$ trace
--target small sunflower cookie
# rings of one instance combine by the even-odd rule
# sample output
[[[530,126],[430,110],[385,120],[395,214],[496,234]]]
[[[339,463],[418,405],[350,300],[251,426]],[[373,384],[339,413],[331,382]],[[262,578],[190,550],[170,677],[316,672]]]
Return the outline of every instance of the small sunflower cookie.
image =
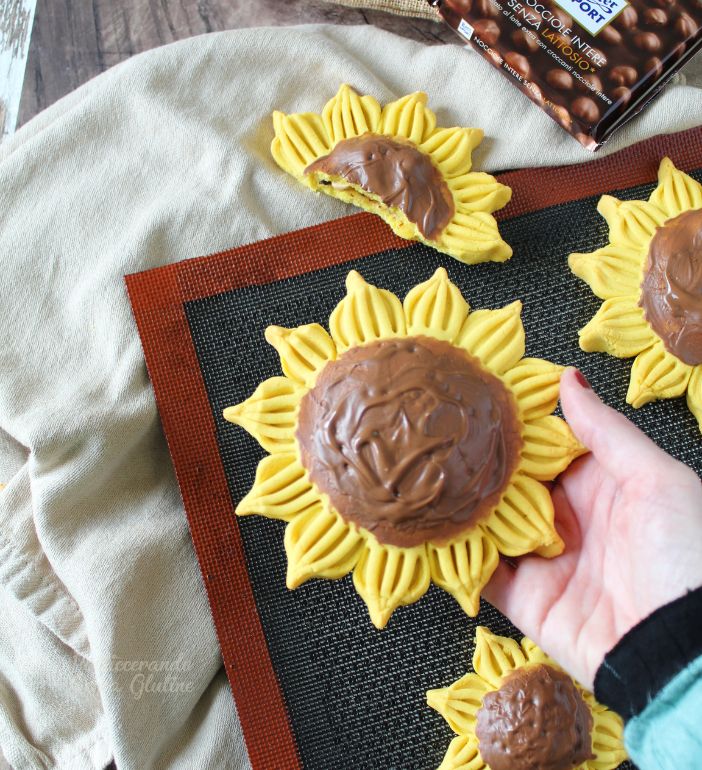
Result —
[[[238,516],[256,514],[288,522],[284,541],[288,559],[287,584],[291,590],[311,578],[340,578],[353,570],[354,585],[368,607],[372,622],[381,629],[397,607],[415,602],[426,592],[431,581],[452,594],[470,616],[478,614],[480,592],[497,566],[500,552],[511,557],[534,551],[548,558],[559,554],[564,546],[554,527],[554,508],[544,481],[553,479],[584,451],[564,421],[552,414],[558,398],[561,367],[540,359],[524,358],[525,338],[518,301],[501,309],[472,311],[442,267],[429,280],[412,288],[403,303],[392,293],[368,284],[355,270],[347,275],[347,292],[329,318],[330,334],[317,323],[290,329],[268,326],[265,337],[279,352],[284,375],[265,380],[245,402],[225,409],[224,418],[246,429],[270,455],[259,463],[253,487],[235,509]]]
[[[282,169],[307,186],[377,214],[386,221],[399,237],[420,241],[465,263],[508,260],[513,251],[501,238],[492,212],[503,207],[511,198],[511,190],[486,173],[471,172],[471,152],[483,139],[482,129],[437,127],[435,114],[426,107],[427,95],[418,91],[382,107],[372,96],[361,96],[348,85],[342,85],[336,96],[327,103],[320,114],[312,113],[286,114],[276,111],[273,115],[275,135],[271,148],[274,159]]]
[[[702,428],[702,185],[676,168],[667,157],[660,164],[657,186],[648,201],[620,201],[606,194],[599,200],[598,209],[609,225],[609,244],[591,253],[574,253],[569,256],[569,266],[604,302],[597,313],[579,333],[580,348],[588,352],[604,352],[619,358],[636,357],[632,367],[626,401],[636,409],[653,400],[673,398],[687,394],[687,403]]]
[[[623,743],[623,724],[620,717],[600,704],[530,640],[525,637],[519,645],[515,640],[494,635],[483,627],[477,627],[473,663],[474,673],[469,673],[447,688],[427,692],[427,703],[444,717],[457,736],[451,743],[439,770],[592,770],[612,770],[627,758]]]

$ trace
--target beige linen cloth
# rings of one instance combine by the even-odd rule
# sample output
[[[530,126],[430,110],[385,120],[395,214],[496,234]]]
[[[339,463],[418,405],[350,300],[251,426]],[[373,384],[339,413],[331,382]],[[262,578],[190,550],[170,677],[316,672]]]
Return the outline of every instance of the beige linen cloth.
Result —
[[[483,126],[487,138],[475,157],[483,169],[588,161],[592,157],[477,56],[458,46],[427,47],[372,28],[318,27],[232,31],[188,40],[134,58],[104,74],[45,111],[0,148],[0,481],[8,482],[0,497],[0,747],[12,768],[98,769],[114,757],[119,770],[158,768],[245,768],[249,765],[233,701],[222,669],[217,642],[123,282],[124,274],[231,247],[346,214],[347,206],[326,196],[316,197],[282,173],[270,158],[271,110],[318,110],[344,80],[384,101],[417,89],[427,90],[442,125]],[[702,121],[702,92],[679,78],[650,109],[617,136],[608,151],[657,133],[687,128]],[[699,79],[699,68],[688,68],[688,79]]]

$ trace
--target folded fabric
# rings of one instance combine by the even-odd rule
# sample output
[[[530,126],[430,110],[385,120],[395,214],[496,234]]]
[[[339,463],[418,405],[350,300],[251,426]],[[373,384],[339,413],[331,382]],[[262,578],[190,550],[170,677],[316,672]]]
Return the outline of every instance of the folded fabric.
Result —
[[[50,107],[0,147],[0,330],[0,445],[8,448],[0,500],[0,600],[9,620],[0,625],[0,749],[13,768],[99,768],[112,755],[120,769],[249,766],[220,655],[123,282],[124,274],[227,248],[350,213],[350,208],[331,198],[317,198],[280,172],[270,155],[271,110],[318,110],[344,80],[383,102],[416,89],[428,91],[444,125],[479,125],[488,137],[475,155],[476,167],[486,169],[588,161],[593,157],[512,89],[480,57],[457,46],[428,47],[367,27],[320,27],[249,29],[195,38],[134,57]],[[668,88],[656,104],[619,133],[605,152],[653,134],[690,127],[700,120],[701,92],[681,82]]]

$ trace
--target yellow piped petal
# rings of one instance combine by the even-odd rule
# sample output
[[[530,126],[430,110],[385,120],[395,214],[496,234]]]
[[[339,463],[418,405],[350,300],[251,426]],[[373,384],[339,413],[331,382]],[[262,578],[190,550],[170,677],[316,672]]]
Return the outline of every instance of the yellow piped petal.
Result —
[[[400,137],[418,145],[435,130],[436,122],[435,113],[426,107],[427,95],[422,92],[415,92],[387,104],[382,110],[379,129],[380,133],[393,137]]]
[[[473,668],[478,675],[494,689],[498,689],[504,677],[511,672],[527,663],[527,659],[520,645],[513,639],[492,634],[488,629],[479,625],[476,630],[476,645],[473,657]]]
[[[324,510],[322,505],[318,504],[293,519],[286,529],[284,541],[288,562],[286,585],[292,590],[311,578],[339,579],[349,573],[355,566],[360,556],[363,545],[363,538],[337,515]]]
[[[480,605],[480,593],[491,577],[497,567],[499,560],[499,553],[493,540],[480,528],[476,528],[463,539],[445,546],[437,546],[430,543],[427,548],[432,582],[453,596],[467,615],[474,617],[478,614]]]
[[[581,445],[565,421],[555,415],[549,415],[525,422],[522,433],[523,445],[519,471],[532,478],[543,481],[550,481],[566,469],[574,459],[586,453],[587,449]]]
[[[617,244],[609,244],[602,248],[590,253],[573,253],[569,255],[568,263],[572,272],[587,283],[596,296],[604,300],[627,296],[638,296],[643,273],[646,251]]]
[[[248,399],[240,404],[225,409],[223,415],[226,420],[242,427],[254,437],[264,449],[270,453],[293,451],[296,445],[295,436],[298,409],[300,401],[307,389],[285,377],[272,377],[262,382]]]
[[[472,152],[482,141],[484,134],[481,129],[458,127],[436,129],[423,143],[420,148],[425,153],[430,154],[434,163],[447,179],[470,171],[472,166]]]
[[[380,544],[372,535],[367,540],[359,561],[354,570],[353,580],[357,591],[367,605],[372,623],[380,630],[386,625],[394,610],[399,606],[413,603],[427,592],[430,582],[430,573],[425,547],[403,548]]]
[[[482,759],[478,749],[478,742],[476,736],[459,736],[453,739],[450,744],[447,752],[438,770],[487,770],[487,767]]]
[[[289,521],[303,511],[320,504],[321,498],[309,479],[307,472],[298,460],[295,452],[274,454],[266,457],[259,462],[253,486],[236,508],[237,515],[261,515],[269,518]]]
[[[320,324],[308,324],[291,329],[275,326],[268,326],[265,332],[265,338],[276,350],[279,354],[283,371],[287,377],[309,388],[313,386],[319,373],[328,362],[336,359],[336,347],[332,339]]]
[[[350,271],[346,281],[347,293],[331,314],[329,324],[332,337],[340,353],[352,347],[387,338],[405,336],[405,317],[400,300],[393,294],[365,282],[361,275],[355,271]]]
[[[525,333],[521,318],[522,305],[520,301],[516,301],[498,310],[480,310],[472,312],[467,318],[456,338],[455,344],[480,359],[484,366],[494,373],[500,375],[517,364],[525,353]]]
[[[455,339],[466,318],[469,307],[458,288],[450,281],[445,268],[438,268],[430,279],[414,287],[406,296],[403,305],[408,335],[424,335],[451,342]]]
[[[340,141],[367,133],[376,131],[380,122],[381,108],[376,99],[371,96],[360,96],[349,84],[342,84],[335,97],[328,101],[322,112],[322,120],[332,147]]]
[[[592,741],[592,751],[596,755],[596,759],[588,761],[587,767],[591,770],[615,770],[621,763],[627,759],[627,753],[624,747],[623,731],[624,727],[621,719],[616,713],[605,708],[591,698],[586,698],[593,718],[593,726],[591,731]]]
[[[552,659],[531,640],[524,636],[520,644],[529,664],[546,664],[558,667]]]
[[[554,509],[550,493],[542,483],[518,472],[512,479],[509,486],[498,505],[482,524],[484,528],[502,554],[513,557],[533,552],[548,558],[558,555],[563,551],[564,545],[554,526]]]
[[[503,262],[509,259],[513,253],[511,247],[501,238],[495,218],[485,211],[474,211],[465,213],[457,212],[436,241],[430,243],[441,251],[449,254],[458,260],[466,264],[476,264],[488,261]]]
[[[665,157],[661,162],[658,174],[658,185],[650,197],[649,201],[663,212],[668,218],[672,218],[685,211],[702,208],[702,185],[683,172],[677,169],[669,158]]]
[[[507,371],[502,375],[502,379],[512,392],[517,400],[521,416],[524,421],[530,421],[550,414],[556,407],[559,395],[560,378],[564,367],[545,360],[534,358],[524,358],[518,364]]]
[[[605,301],[596,314],[579,332],[579,345],[585,352],[604,352],[619,358],[633,357],[656,342],[656,336],[646,320],[642,309],[633,297],[617,297]]]
[[[680,396],[685,392],[692,374],[693,367],[684,363],[665,349],[663,343],[659,340],[656,344],[639,354],[636,358],[632,367],[626,401],[636,409],[651,401],[661,399],[674,398]]]
[[[271,147],[271,151],[274,158],[280,167],[300,180],[304,182],[304,171],[307,166],[319,157],[327,154],[331,149],[326,131],[320,116],[314,113],[304,113],[287,115],[277,111],[272,114],[275,134]]]
[[[427,691],[427,704],[443,716],[453,731],[459,735],[466,735],[473,734],[475,730],[477,713],[481,709],[483,696],[492,688],[477,674],[469,673],[446,688]]]
[[[605,219],[609,227],[609,238],[611,243],[646,251],[655,232],[656,228],[662,225],[668,217],[656,206],[646,201],[621,201],[609,195],[604,195],[600,200],[597,207],[599,212]]]
[[[512,199],[512,189],[496,181],[493,176],[483,172],[469,172],[447,180],[448,185],[452,192],[459,209],[463,212],[475,212],[479,211],[491,213],[503,207]]]
[[[688,407],[697,420],[702,433],[702,365],[697,365],[693,370],[688,383],[687,394],[687,403]]]

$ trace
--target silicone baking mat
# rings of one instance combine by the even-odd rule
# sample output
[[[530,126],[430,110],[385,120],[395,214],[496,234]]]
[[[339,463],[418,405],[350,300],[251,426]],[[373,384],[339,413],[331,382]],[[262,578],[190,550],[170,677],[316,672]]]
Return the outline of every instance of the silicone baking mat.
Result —
[[[580,352],[576,333],[600,305],[587,286],[567,271],[568,252],[593,250],[607,242],[606,226],[595,210],[599,194],[609,191],[621,198],[642,198],[652,191],[660,158],[667,153],[679,167],[702,179],[702,127],[667,137],[658,137],[610,157],[581,166],[511,172],[498,177],[514,189],[513,202],[499,214],[503,236],[515,249],[509,263],[466,266],[423,246],[398,240],[376,216],[359,214],[219,254],[191,260],[127,277],[128,289],[213,614],[225,664],[254,770],[361,770],[428,770],[439,765],[452,735],[442,718],[424,704],[425,690],[448,685],[469,670],[474,627],[480,622],[498,633],[520,636],[504,617],[486,604],[477,620],[466,617],[448,595],[433,587],[419,603],[396,611],[384,632],[375,630],[348,577],[338,582],[313,580],[293,592],[286,589],[282,523],[256,517],[237,520],[232,510],[252,484],[256,466],[264,453],[243,430],[222,420],[222,409],[247,397],[261,380],[280,373],[277,354],[262,338],[267,324],[290,326],[317,321],[323,324],[344,293],[344,275],[354,267],[368,280],[401,296],[443,264],[473,308],[499,307],[519,297],[523,302],[528,354],[580,367],[605,401],[620,409],[671,453],[702,472],[701,442],[697,424],[681,399],[655,403],[635,412],[624,404],[631,361]]]

